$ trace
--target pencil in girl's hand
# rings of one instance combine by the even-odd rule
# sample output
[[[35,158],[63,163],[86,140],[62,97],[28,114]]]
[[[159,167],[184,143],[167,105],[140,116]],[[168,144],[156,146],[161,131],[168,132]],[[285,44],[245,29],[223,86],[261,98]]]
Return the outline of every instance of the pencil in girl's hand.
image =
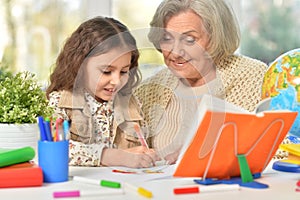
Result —
[[[147,148],[148,149],[149,149],[148,145],[142,133],[141,132],[140,128],[138,124],[135,124],[134,127],[136,133],[142,145],[143,146]]]

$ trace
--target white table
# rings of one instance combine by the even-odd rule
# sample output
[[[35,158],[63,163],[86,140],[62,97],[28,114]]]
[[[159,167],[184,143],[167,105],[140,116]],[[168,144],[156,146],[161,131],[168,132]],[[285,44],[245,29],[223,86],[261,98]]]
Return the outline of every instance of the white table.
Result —
[[[199,199],[204,200],[214,200],[218,199],[227,200],[256,200],[260,199],[291,200],[300,200],[300,192],[295,191],[297,181],[300,180],[300,173],[287,173],[275,171],[269,167],[257,181],[268,184],[270,188],[266,189],[251,189],[242,187],[239,191],[214,192],[197,194],[177,195],[173,195],[173,188],[182,186],[188,184],[193,184],[192,179],[178,179],[170,178],[147,181],[138,181],[144,177],[126,175],[129,182],[145,188],[153,192],[153,200],[195,200]],[[99,186],[87,184],[71,180],[66,182],[49,184],[45,184],[41,187],[15,188],[0,189],[0,198],[4,200],[15,200],[19,199],[24,200],[31,199],[29,200],[36,199],[41,200],[54,199],[52,195],[54,191],[83,190],[90,190],[95,191],[104,188]],[[111,177],[111,180],[115,180],[119,178],[122,180],[126,180],[125,176],[121,174],[112,173],[110,168],[100,168],[78,167],[70,167],[70,176],[79,176],[97,179]],[[75,198],[60,198],[63,199],[84,199],[91,200],[95,199],[99,200],[103,199],[108,200],[110,199],[115,200],[142,200],[148,199],[136,193],[126,192],[122,195],[100,196],[94,196]]]

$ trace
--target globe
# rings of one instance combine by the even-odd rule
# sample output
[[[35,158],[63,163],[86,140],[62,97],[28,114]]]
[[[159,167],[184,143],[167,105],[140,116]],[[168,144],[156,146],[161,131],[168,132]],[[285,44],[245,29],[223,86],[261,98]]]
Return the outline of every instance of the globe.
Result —
[[[300,74],[300,48],[286,52],[276,59],[270,64],[268,69],[265,74],[263,83],[262,88],[262,98],[271,98],[269,110],[289,110],[298,112],[296,119],[291,128],[289,134],[300,138]]]

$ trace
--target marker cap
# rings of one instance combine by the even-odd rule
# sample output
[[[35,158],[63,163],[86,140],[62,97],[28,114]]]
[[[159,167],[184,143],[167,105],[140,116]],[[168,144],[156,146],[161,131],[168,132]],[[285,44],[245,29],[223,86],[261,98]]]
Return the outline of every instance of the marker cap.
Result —
[[[54,192],[53,195],[54,198],[58,198],[69,197],[80,197],[80,191],[76,190],[74,191],[58,192]]]
[[[143,188],[139,187],[137,191],[139,191],[137,192],[143,196],[150,198],[152,197],[152,192],[149,191]]]
[[[186,194],[195,193],[199,193],[200,191],[199,192],[199,187],[188,187],[184,188],[175,188],[174,190],[174,194]]]
[[[109,181],[105,180],[101,180],[100,185],[104,187],[116,188],[120,188],[121,186],[122,185],[118,182]]]

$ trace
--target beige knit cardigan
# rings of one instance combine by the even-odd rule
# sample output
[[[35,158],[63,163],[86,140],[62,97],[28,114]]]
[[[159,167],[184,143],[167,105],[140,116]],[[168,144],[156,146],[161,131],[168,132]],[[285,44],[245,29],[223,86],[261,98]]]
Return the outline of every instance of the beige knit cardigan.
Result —
[[[232,55],[221,61],[217,66],[217,75],[220,79],[222,83],[222,87],[216,89],[213,93],[217,96],[223,96],[227,101],[250,111],[254,110],[256,105],[261,99],[261,88],[264,76],[268,66],[261,61],[240,55]],[[169,103],[174,90],[177,87],[179,79],[172,74],[169,69],[163,69],[153,76],[142,82],[140,86],[135,90],[134,94],[140,101],[146,122],[150,132],[155,130],[165,110]]]

